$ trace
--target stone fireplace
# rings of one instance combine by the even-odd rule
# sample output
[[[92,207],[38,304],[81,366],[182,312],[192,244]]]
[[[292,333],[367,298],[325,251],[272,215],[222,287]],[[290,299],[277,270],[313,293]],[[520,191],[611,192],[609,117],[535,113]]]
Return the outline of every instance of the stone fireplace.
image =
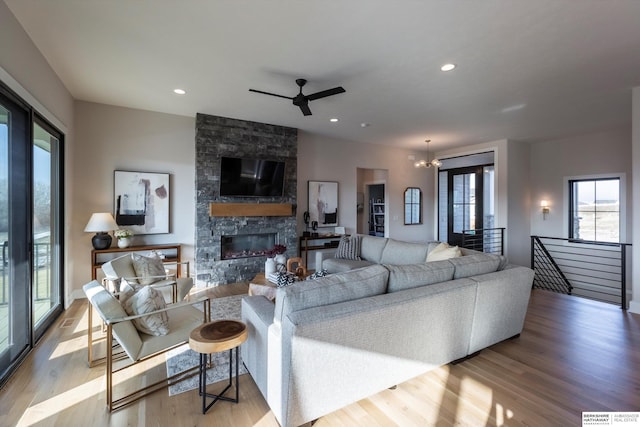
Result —
[[[196,230],[195,265],[197,286],[209,286],[250,280],[257,273],[264,270],[265,252],[278,243],[287,246],[286,257],[297,256],[298,244],[295,207],[297,203],[297,129],[202,114],[197,114],[196,121]],[[220,197],[220,160],[223,156],[241,158],[253,158],[282,161],[286,162],[284,190],[283,197]],[[221,204],[245,203],[254,205],[267,204],[287,204],[293,207],[290,213],[276,216],[265,216],[261,214],[225,215],[210,215],[210,203]]]

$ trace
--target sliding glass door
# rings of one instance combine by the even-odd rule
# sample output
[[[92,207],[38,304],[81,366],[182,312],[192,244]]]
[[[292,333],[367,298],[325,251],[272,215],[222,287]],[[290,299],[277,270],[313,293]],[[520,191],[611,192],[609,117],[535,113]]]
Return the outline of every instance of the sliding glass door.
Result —
[[[13,370],[62,311],[63,307],[62,288],[62,208],[62,134],[44,120],[16,95],[0,84],[0,243],[2,247],[0,255],[0,385],[5,381]]]
[[[30,229],[25,213],[29,211],[29,177],[28,172],[30,140],[29,113],[25,107],[15,100],[0,93],[0,240],[2,244],[1,276],[0,305],[0,370],[2,374],[18,361],[20,357],[28,351],[31,341],[29,289],[30,277],[29,263],[28,233]]]

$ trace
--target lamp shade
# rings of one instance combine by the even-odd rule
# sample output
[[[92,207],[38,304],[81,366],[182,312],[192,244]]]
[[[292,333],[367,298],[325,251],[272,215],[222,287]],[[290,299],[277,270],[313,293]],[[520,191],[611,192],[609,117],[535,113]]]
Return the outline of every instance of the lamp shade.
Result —
[[[119,228],[113,217],[111,213],[93,213],[91,217],[84,230],[86,232],[106,232],[118,229]]]

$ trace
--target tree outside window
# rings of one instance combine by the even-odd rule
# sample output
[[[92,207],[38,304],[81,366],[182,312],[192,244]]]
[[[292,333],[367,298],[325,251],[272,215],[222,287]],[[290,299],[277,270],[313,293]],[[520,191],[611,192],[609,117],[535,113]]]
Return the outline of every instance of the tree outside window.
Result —
[[[571,199],[569,217],[570,225],[569,230],[571,239],[620,243],[620,178],[604,178],[602,179],[578,180],[569,181]]]

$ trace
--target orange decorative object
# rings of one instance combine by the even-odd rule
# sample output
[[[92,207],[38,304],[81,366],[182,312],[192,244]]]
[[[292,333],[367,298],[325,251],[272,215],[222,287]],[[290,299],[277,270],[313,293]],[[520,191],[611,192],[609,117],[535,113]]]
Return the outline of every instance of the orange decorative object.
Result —
[[[297,276],[302,278],[307,276],[307,271],[302,261],[302,258],[298,257],[292,257],[287,260],[287,271],[293,273]]]

